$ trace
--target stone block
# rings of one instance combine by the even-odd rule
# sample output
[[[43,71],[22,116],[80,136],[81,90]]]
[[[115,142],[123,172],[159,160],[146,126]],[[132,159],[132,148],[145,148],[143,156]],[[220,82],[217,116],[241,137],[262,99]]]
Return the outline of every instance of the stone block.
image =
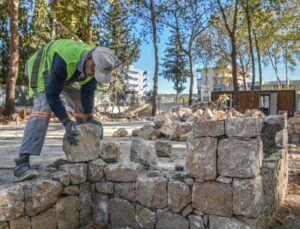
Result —
[[[198,182],[195,182],[192,193],[192,205],[195,209],[205,213],[210,214],[224,216],[232,216],[232,190],[231,185],[227,184],[220,183],[214,182],[206,182],[202,183]]]
[[[196,178],[208,180],[212,180],[216,178],[217,174],[217,167],[216,163],[217,159],[217,138],[205,137],[207,138],[196,138],[188,140],[188,151],[186,157],[186,167],[187,173],[191,176]]]
[[[64,185],[64,186],[68,186],[70,183],[70,176],[68,172],[64,171],[58,171],[51,174],[52,175],[52,179],[58,181]]]
[[[9,228],[12,229],[36,229],[35,227],[31,227],[30,219],[28,218],[22,217],[20,217],[9,221]],[[49,227],[49,229],[51,229],[54,227]],[[46,227],[45,229],[47,229]]]
[[[137,201],[138,201],[143,205],[150,208],[163,208],[167,206],[168,205],[167,188],[167,179],[163,177],[148,177],[144,175],[139,175],[136,184],[136,189]]]
[[[195,137],[216,137],[223,136],[225,133],[225,125],[223,120],[209,120],[199,119],[193,122],[193,133]]]
[[[299,135],[297,134],[292,134],[290,135],[291,141],[290,139],[291,143],[292,144],[296,144],[297,146],[300,142]]]
[[[221,176],[231,177],[250,178],[257,176],[259,174],[262,161],[263,154],[262,149],[262,143],[259,137],[255,139],[242,140],[238,139],[224,139],[219,141],[218,148],[218,171]]]
[[[91,221],[91,214],[92,214],[91,210],[92,204],[92,199],[91,194],[88,189],[87,191],[87,185],[84,185],[85,187],[80,188],[79,200],[80,204],[80,210],[79,214],[80,218],[80,226],[82,227],[89,224]]]
[[[263,189],[262,180],[261,176],[257,176],[256,178],[252,179],[240,179],[234,178],[233,183],[233,211],[235,215],[242,215],[250,217],[258,217],[260,214],[262,208],[263,200]]]
[[[99,225],[103,226],[107,225],[108,221],[108,204],[109,200],[107,196],[102,194],[93,193],[92,196],[92,216],[93,222],[95,225]]]
[[[177,213],[179,212],[191,202],[191,195],[189,187],[184,183],[179,181],[170,181],[168,184],[168,199],[169,209],[173,212]]]
[[[88,172],[87,179],[90,181],[101,181],[104,176],[104,168],[105,168],[107,164],[100,159],[99,159],[89,162],[88,167]]]
[[[114,137],[126,137],[128,135],[128,131],[124,128],[120,128],[116,130],[112,135]]]
[[[139,170],[140,170],[140,166],[138,163],[128,162],[120,162],[116,164],[109,164],[109,165],[105,167],[104,172],[107,180],[118,182],[135,182],[137,178]]]
[[[67,141],[66,135],[64,136],[63,145],[63,151],[65,152],[67,160],[71,162],[85,162],[93,160],[97,158],[99,158],[100,150],[100,135],[101,135],[99,127],[95,125],[91,124],[84,124],[76,126],[79,133],[79,138],[78,145],[70,145]]]
[[[140,205],[137,205],[136,208],[136,217],[135,215],[136,223],[138,228],[153,229],[154,229],[157,221],[157,218],[155,212],[151,211],[151,210]]]
[[[102,181],[104,182],[97,182],[96,184],[96,188],[97,192],[103,193],[107,193],[112,194],[114,193],[114,183],[112,182],[108,182]]]
[[[158,157],[170,157],[172,152],[172,144],[168,143],[170,142],[164,141],[156,141],[154,146],[156,151],[156,153]]]
[[[294,124],[294,130],[295,134],[298,134],[299,136],[300,132],[300,123],[298,124]]]
[[[186,217],[188,215],[193,211],[193,209],[191,204],[190,204],[184,208],[181,214],[182,214],[182,216]]]
[[[110,222],[113,227],[130,227],[135,228],[135,207],[132,205],[126,200],[118,198],[114,198],[109,201],[109,206],[108,204]]]
[[[284,130],[277,132],[275,136],[275,142],[277,147],[280,148],[286,148],[288,145],[288,133],[287,129],[284,129]]]
[[[49,209],[49,210],[31,218],[31,228],[34,229],[42,229],[40,228],[47,229],[56,229],[57,224],[56,219],[56,213],[54,209],[52,208]]]
[[[79,220],[80,220],[79,216],[80,204],[79,198],[75,196],[70,196],[66,197],[60,198],[56,205],[56,215],[57,225],[59,229],[66,229],[79,228],[80,224]]]
[[[24,194],[23,185],[21,184],[6,184],[0,186],[0,222],[3,221],[8,221],[12,219],[16,218],[22,215],[24,211]]]
[[[205,229],[206,227],[205,228],[202,216],[197,215],[193,214],[189,215],[189,217],[190,229]]]
[[[149,165],[147,166],[154,164],[158,164],[158,160],[157,157],[156,152],[153,146],[152,146],[142,138],[134,138],[132,142],[130,154],[130,161],[144,164],[145,165]]]
[[[225,121],[225,131],[227,136],[232,137],[253,137],[260,136],[263,124],[262,119],[258,118],[248,117],[243,117],[239,118],[238,117],[234,118],[230,118]]]
[[[220,176],[215,180],[218,182],[227,184],[231,184],[233,179],[234,178],[228,177],[224,177]]]
[[[43,179],[36,179],[26,183],[25,200],[25,206],[26,214],[29,216],[34,216],[52,207],[57,201],[60,195],[63,190],[62,184],[56,181],[49,180]]]
[[[72,186],[68,186],[64,188],[62,194],[69,195],[78,195],[80,191],[79,192],[79,187],[75,185],[70,185]]]
[[[250,229],[252,228],[243,222],[231,217],[223,217],[211,215],[209,217],[209,228],[212,229],[221,229],[219,228],[226,229]]]
[[[136,199],[136,183],[115,183],[115,193],[121,197],[128,200],[133,201],[137,200]]]
[[[119,161],[120,161],[120,157],[121,153],[120,148],[120,144],[116,142],[111,141],[105,142],[103,140],[101,147],[101,157],[105,162],[109,163],[113,163]]]
[[[143,128],[138,131],[136,136],[143,139],[148,140],[155,140],[159,138],[160,138],[161,134],[161,132],[159,130],[155,129],[152,127],[148,128],[145,129]]]
[[[180,215],[169,212],[164,212],[158,215],[158,219],[156,227],[156,229],[188,229],[189,227],[189,222],[187,219]]]
[[[83,163],[76,163],[72,164],[65,164],[60,166],[61,170],[68,172],[70,177],[71,184],[80,184],[86,182],[87,178],[87,164]]]

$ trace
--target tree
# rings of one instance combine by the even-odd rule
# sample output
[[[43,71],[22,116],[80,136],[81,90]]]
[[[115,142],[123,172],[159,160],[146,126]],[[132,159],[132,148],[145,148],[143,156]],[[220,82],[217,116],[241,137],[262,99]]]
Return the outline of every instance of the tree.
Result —
[[[4,115],[9,116],[11,116],[15,111],[15,88],[16,82],[18,75],[18,70],[19,64],[18,66],[19,56],[18,46],[19,44],[18,25],[19,19],[18,21],[18,16],[19,0],[11,0],[10,3],[9,11],[10,25],[10,56],[9,73],[6,84],[6,95],[5,106]]]
[[[180,49],[176,34],[172,34],[169,39],[168,47],[165,51],[165,58],[163,58],[163,70],[161,74],[163,77],[169,81],[173,82],[173,88],[176,92],[176,103],[178,102],[179,94],[182,93],[185,88],[184,83],[186,83],[187,79],[188,75],[189,77],[188,70],[186,67],[188,63],[188,61],[186,56]]]

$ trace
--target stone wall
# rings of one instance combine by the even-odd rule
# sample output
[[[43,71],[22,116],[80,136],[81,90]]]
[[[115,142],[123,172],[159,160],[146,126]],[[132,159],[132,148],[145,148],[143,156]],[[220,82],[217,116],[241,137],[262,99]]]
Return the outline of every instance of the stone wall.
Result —
[[[300,143],[300,112],[298,111],[299,112],[295,112],[294,116],[289,119],[288,121],[288,125],[289,141],[292,145],[293,144],[299,145]]]
[[[192,135],[188,138],[185,170],[180,172],[162,170],[156,165],[157,161],[153,159],[152,150],[147,150],[142,147],[143,141],[136,139],[133,152],[135,156],[131,159],[136,161],[136,157],[149,159],[146,164],[142,159],[139,163],[131,161],[120,161],[119,148],[118,144],[107,144],[100,150],[99,134],[93,125],[81,126],[79,131],[83,135],[88,135],[87,139],[80,140],[78,147],[63,145],[68,161],[60,160],[48,166],[40,178],[25,182],[14,184],[8,184],[0,186],[0,228],[8,228],[12,229],[21,228],[45,229],[50,228],[129,228],[190,229],[202,228],[223,229],[242,228],[265,228],[272,219],[274,213],[283,200],[287,184],[287,128],[285,116],[272,116],[263,120],[258,118],[234,118],[223,120],[207,120],[199,119],[194,121]],[[267,154],[263,153],[264,145],[274,141],[275,145]],[[140,157],[141,152],[145,153],[145,157]],[[86,153],[86,157],[81,156]]]

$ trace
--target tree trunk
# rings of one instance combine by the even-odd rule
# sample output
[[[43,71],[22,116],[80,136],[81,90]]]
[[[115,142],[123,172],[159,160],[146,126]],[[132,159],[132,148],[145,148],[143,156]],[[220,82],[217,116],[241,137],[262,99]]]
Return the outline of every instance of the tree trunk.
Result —
[[[57,4],[57,0],[52,0],[51,3],[52,16],[51,19],[51,40],[54,40],[56,37],[56,22],[57,24],[56,17],[56,12]]]
[[[232,73],[233,87],[234,91],[233,95],[234,107],[235,109],[240,110],[240,105],[239,107],[240,102],[239,101],[239,89],[238,85],[237,68],[237,63],[236,58],[237,54],[235,38],[233,35],[231,38],[231,43],[232,49],[231,53],[232,69]]]
[[[179,96],[179,92],[177,90],[176,95],[175,102],[178,103]]]
[[[285,58],[285,68],[286,82],[286,90],[290,89],[289,88],[289,84],[288,71],[288,64],[287,53],[288,51],[286,46],[284,50],[285,52],[285,56],[284,54]]]
[[[190,84],[189,93],[188,104],[190,107],[192,103],[193,91],[194,79],[193,64],[192,54],[190,52],[188,55],[189,62],[190,74]]]
[[[268,48],[268,56],[272,66],[275,72],[277,81],[278,90],[281,90],[281,83],[278,73],[278,69],[276,63],[274,63],[269,50]]]
[[[19,52],[18,48],[19,44],[18,27],[18,16],[19,0],[11,0],[10,3],[9,18],[10,16],[10,29],[11,33],[10,44],[10,58],[9,73],[6,84],[6,97],[4,115],[9,116],[11,116],[15,111],[15,89],[18,73],[19,64],[18,66],[19,56]]]
[[[86,43],[91,44],[92,44],[92,7],[91,0],[87,0],[87,24],[86,39]]]
[[[156,18],[156,14],[154,8],[154,0],[151,0],[150,4],[152,31],[153,41],[155,57],[155,68],[153,80],[153,92],[152,111],[152,116],[155,116],[157,113],[157,109],[158,91],[158,80],[159,62],[158,52],[157,41],[157,37]]]
[[[259,90],[262,90],[262,67],[261,60],[260,49],[258,40],[254,29],[252,29],[254,35],[256,48],[257,54],[257,58],[259,70]]]

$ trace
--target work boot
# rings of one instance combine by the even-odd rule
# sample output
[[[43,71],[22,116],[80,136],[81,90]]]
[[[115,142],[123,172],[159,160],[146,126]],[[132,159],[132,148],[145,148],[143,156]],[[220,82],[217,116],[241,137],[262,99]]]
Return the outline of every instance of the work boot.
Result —
[[[14,182],[18,182],[27,180],[32,179],[38,176],[38,172],[30,166],[29,161],[29,155],[25,155],[21,156],[17,159],[15,159],[16,167],[15,165],[14,171],[14,175],[15,177]]]

